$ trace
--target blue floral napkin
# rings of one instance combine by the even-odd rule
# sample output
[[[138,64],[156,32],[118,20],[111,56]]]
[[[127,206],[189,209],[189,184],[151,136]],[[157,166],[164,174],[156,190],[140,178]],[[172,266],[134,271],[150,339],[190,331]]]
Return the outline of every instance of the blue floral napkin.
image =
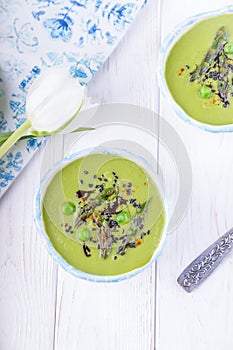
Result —
[[[30,85],[34,82],[44,69],[51,66],[65,64],[69,66],[70,74],[86,84],[100,67],[118,43],[142,6],[145,0],[52,0],[7,0],[0,3],[0,133],[11,131],[20,126],[25,120],[25,98]],[[0,160],[0,197],[6,190],[44,141],[43,139],[30,138],[19,142]]]

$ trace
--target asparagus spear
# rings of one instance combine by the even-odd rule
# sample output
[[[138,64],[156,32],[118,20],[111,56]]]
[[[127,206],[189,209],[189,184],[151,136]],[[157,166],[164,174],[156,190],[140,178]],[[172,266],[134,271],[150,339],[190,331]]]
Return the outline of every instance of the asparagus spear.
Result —
[[[227,60],[221,67],[220,65],[220,72],[222,79],[221,78],[218,82],[218,91],[222,104],[223,102],[223,107],[227,108],[229,105],[230,104],[229,101],[232,88],[232,72],[230,68],[229,69],[229,64]]]
[[[226,31],[224,26],[220,28],[219,28],[213,41],[212,44],[204,58],[200,64],[201,65],[197,65],[195,69],[190,73],[190,82],[192,82],[200,79],[202,75],[207,73],[217,60],[218,58],[224,50],[224,47],[227,42],[229,35]]]

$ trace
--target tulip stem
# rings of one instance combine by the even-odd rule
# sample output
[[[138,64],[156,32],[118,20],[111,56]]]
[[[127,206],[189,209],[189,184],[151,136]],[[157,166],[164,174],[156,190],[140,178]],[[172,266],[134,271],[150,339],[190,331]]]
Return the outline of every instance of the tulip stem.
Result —
[[[2,158],[5,153],[16,143],[31,126],[31,122],[28,118],[19,128],[15,130],[11,136],[6,140],[0,148],[0,158]]]

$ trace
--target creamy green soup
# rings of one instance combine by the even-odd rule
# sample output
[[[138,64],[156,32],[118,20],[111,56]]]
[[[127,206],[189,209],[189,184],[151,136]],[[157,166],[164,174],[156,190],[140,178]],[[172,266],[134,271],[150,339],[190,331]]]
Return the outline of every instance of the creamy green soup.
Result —
[[[195,25],[180,38],[173,46],[167,58],[165,70],[165,76],[168,87],[174,99],[189,116],[201,122],[213,125],[224,125],[233,123],[233,82],[233,14],[226,14],[207,19],[200,22]]]
[[[80,270],[91,274],[106,275],[116,275],[125,273],[138,268],[149,262],[152,257],[162,238],[166,219],[164,203],[157,185],[143,168],[131,160],[118,156],[99,153],[80,158],[68,164],[56,173],[48,185],[43,198],[43,216],[44,228],[56,251],[70,264]]]

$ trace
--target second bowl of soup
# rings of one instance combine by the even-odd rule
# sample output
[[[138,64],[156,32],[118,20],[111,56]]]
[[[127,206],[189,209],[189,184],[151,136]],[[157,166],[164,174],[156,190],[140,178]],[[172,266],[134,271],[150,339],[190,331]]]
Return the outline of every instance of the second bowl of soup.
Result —
[[[161,50],[159,71],[164,95],[168,98],[177,114],[185,120],[206,130],[215,132],[224,131],[233,131],[233,7],[231,6],[219,11],[201,14],[189,19],[183,24],[177,27],[174,32],[168,36]]]

